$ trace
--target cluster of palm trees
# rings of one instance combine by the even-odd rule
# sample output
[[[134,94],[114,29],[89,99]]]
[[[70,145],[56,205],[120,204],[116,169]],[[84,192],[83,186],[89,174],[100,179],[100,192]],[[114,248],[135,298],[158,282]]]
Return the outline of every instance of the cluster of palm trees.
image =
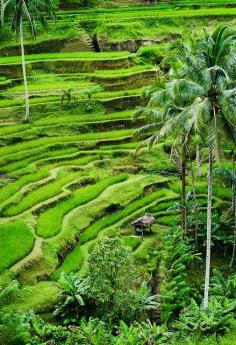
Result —
[[[5,17],[10,18],[11,22],[11,27],[16,36],[16,38],[20,37],[21,54],[23,78],[24,82],[25,98],[25,112],[24,121],[27,122],[29,121],[30,111],[30,107],[28,85],[27,81],[26,68],[25,58],[24,43],[24,32],[25,28],[24,23],[28,24],[29,31],[33,39],[35,39],[37,34],[37,28],[36,24],[39,20],[45,29],[47,26],[47,18],[49,17],[54,19],[55,18],[52,1],[50,0],[1,0],[0,7],[0,27],[2,31],[7,24],[5,18]]]
[[[235,47],[236,33],[232,31],[226,26],[220,26],[211,34],[205,33],[205,38],[191,44],[185,44],[179,41],[172,45],[170,56],[165,60],[173,67],[167,81],[160,89],[154,91],[146,107],[138,109],[136,116],[145,116],[148,123],[137,131],[136,135],[144,135],[149,137],[143,143],[153,147],[162,137],[173,136],[173,146],[178,147],[180,153],[181,161],[182,195],[181,221],[183,230],[183,237],[186,237],[186,164],[188,147],[197,137],[208,150],[208,189],[207,214],[206,261],[204,299],[204,309],[208,308],[211,253],[212,203],[213,175],[213,161],[221,157],[225,143],[235,148],[236,126],[236,51]]]

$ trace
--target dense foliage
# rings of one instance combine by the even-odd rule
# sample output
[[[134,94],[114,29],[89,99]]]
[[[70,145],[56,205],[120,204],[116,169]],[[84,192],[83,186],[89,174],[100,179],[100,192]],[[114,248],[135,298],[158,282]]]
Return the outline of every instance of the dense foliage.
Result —
[[[235,176],[236,90],[236,36],[234,16],[236,9],[233,0],[185,1],[104,0],[36,1],[0,0],[0,57],[0,322],[0,345],[80,345],[156,345],[160,344],[235,345],[236,316],[236,180]]]

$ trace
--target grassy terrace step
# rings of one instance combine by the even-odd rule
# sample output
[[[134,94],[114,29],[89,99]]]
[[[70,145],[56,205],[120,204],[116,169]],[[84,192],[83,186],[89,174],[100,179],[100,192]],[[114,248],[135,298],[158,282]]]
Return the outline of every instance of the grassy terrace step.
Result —
[[[105,101],[114,99],[123,98],[130,96],[140,96],[143,92],[143,88],[137,88],[139,89],[123,90],[108,92],[109,91],[97,93],[93,98],[95,100]],[[47,97],[40,97],[40,94],[37,95],[37,98],[31,98],[30,101],[31,108],[39,107],[48,105],[47,104],[47,103],[50,105],[57,104],[57,109],[60,110],[61,95],[57,93],[56,91],[54,95],[50,95]],[[15,112],[16,108],[13,107],[24,107],[25,103],[23,97],[23,90],[22,93],[21,98],[15,99],[8,99],[0,100],[0,108],[6,108],[2,110],[4,110],[12,107]],[[86,99],[84,98],[78,97],[79,98],[77,99],[82,101]],[[14,97],[15,93],[13,91],[12,96]],[[75,95],[76,97],[76,93],[75,91]]]
[[[113,120],[128,119],[132,118],[134,111],[132,110],[125,110],[127,111],[123,111],[107,114],[103,114],[81,115],[75,115],[71,116],[71,115],[67,116],[66,114],[60,115],[53,115],[49,116],[46,118],[39,120],[33,122],[33,126],[42,126],[62,124],[75,123],[84,123],[99,122]],[[1,135],[1,128],[0,130],[0,137]],[[28,129],[29,127],[25,128]]]
[[[114,13],[118,13],[129,12],[127,13],[137,12],[141,14],[146,11],[165,11],[169,8],[170,10],[173,4],[175,10],[177,5],[182,6],[180,5],[190,6],[193,4],[203,6],[207,6],[212,4],[214,5],[218,5],[219,8],[222,5],[235,5],[235,0],[177,0],[172,0],[171,3],[165,1],[165,2],[161,1],[157,1],[157,5],[149,6],[125,6],[125,1],[123,2],[124,6],[120,7],[114,7],[103,8],[99,7],[87,9],[60,10],[57,11],[57,15],[59,20],[65,18],[63,17],[69,18],[70,16],[81,15],[86,16],[90,14],[99,14]]]
[[[57,80],[50,82],[50,80],[46,81],[42,81],[38,80],[37,82],[32,83],[28,82],[28,88],[30,92],[49,91],[56,90],[59,92],[70,87],[72,88],[81,89],[94,85],[95,84],[88,82],[90,81],[79,80],[71,82],[72,81],[61,81]],[[7,89],[7,91],[2,92],[2,95],[7,96],[12,92],[16,93],[16,94],[22,91],[23,89],[23,85],[17,85],[15,86]]]
[[[38,54],[26,55],[25,58],[26,62],[42,61],[47,60],[71,60],[69,59],[78,60],[87,60],[91,61],[106,60],[111,60],[122,59],[130,57],[131,55],[130,53],[126,51],[121,51],[123,52],[104,52],[100,53],[90,52],[76,52],[54,53],[50,53]],[[0,57],[0,65],[5,64],[20,64],[21,62],[21,57],[19,56],[11,56],[7,57]]]
[[[119,119],[114,119],[108,120],[98,121],[87,123],[72,123],[51,125],[39,127],[35,127],[31,129],[25,131],[24,133],[11,135],[0,139],[6,145],[11,145],[12,143],[30,140],[46,137],[50,137],[70,135],[76,135],[80,133],[98,133],[102,131],[106,131],[108,132],[114,130],[118,128],[123,129],[128,129],[137,127],[137,123],[136,123],[130,118],[121,118]]]
[[[48,176],[50,172],[50,170],[54,170],[57,168],[64,168],[68,166],[72,168],[73,168],[77,167],[79,171],[80,170],[80,166],[86,165],[94,160],[99,160],[99,156],[95,153],[97,152],[91,151],[93,152],[88,152],[88,154],[78,152],[74,154],[69,154],[61,156],[51,157],[46,158],[41,160],[37,160],[35,161],[27,167],[20,169],[16,170],[10,174],[9,173],[10,177],[17,179],[21,178],[22,176],[31,174],[32,172],[36,172],[40,169],[47,169],[48,171]]]
[[[160,186],[165,183],[166,183],[167,179],[161,176],[155,175],[143,175],[140,174],[136,175],[131,175],[128,180],[120,183],[111,185],[95,199],[84,205],[74,209],[66,215],[63,221],[60,234],[51,240],[51,241],[58,252],[58,245],[60,249],[64,242],[77,236],[80,232],[91,224],[96,219],[101,218],[107,214],[109,208],[117,208],[126,205],[141,195],[143,195],[144,189],[151,185],[156,184]]]
[[[67,143],[89,141],[94,141],[110,139],[115,139],[132,136],[135,130],[133,129],[129,129],[127,130],[116,130],[109,132],[89,133],[77,135],[67,136],[56,137],[44,138],[40,138],[36,140],[29,141],[21,143],[7,147],[0,147],[0,155],[3,159],[7,159],[7,156],[22,151],[30,150],[34,148],[41,147],[44,145],[54,144],[61,143]]]
[[[20,262],[17,266],[17,273],[20,269],[20,275],[23,280],[31,283],[41,275],[52,273],[58,264],[53,253],[57,253],[61,258],[69,243],[73,242],[78,233],[77,225],[82,228],[87,226],[98,217],[101,217],[101,213],[106,212],[107,207],[114,205],[114,198],[119,204],[124,205],[135,199],[139,196],[143,194],[144,189],[148,186],[166,180],[162,176],[154,175],[133,175],[123,182],[113,184],[104,190],[98,197],[87,203],[74,209],[65,216],[63,220],[60,233],[55,236],[44,241],[42,257],[29,257],[31,265],[25,272]],[[25,262],[27,266],[28,267],[27,261]],[[53,262],[53,268],[52,265],[52,260]]]
[[[17,197],[8,205],[5,208],[2,212],[2,216],[13,216],[21,213],[31,208],[35,205],[43,201],[53,197],[62,193],[64,187],[71,182],[77,181],[78,177],[78,172],[65,172],[66,174],[60,178],[55,181],[39,187],[39,188],[23,195]]]
[[[130,10],[126,8],[122,10],[116,11],[104,11],[100,13],[91,11],[91,16],[89,17],[88,13],[84,12],[85,13],[78,13],[75,19],[81,21],[86,20],[86,21],[109,20],[114,20],[121,19],[119,20],[130,19],[137,19],[141,17],[144,18],[153,18],[181,17],[218,16],[234,16],[236,13],[236,8],[227,8],[218,6],[220,7],[211,8],[189,9],[161,9],[157,7],[150,8],[148,7],[142,9],[140,8],[134,8]]]
[[[73,143],[72,144],[62,143],[51,143],[51,144],[39,146],[31,149],[29,145],[25,150],[21,150],[11,153],[9,151],[8,155],[0,159],[0,165],[3,170],[8,168],[8,172],[20,169],[19,168],[18,164],[22,164],[19,162],[24,161],[27,163],[34,162],[46,158],[50,159],[59,156],[63,156],[63,154],[69,155],[70,153],[77,152],[77,145]],[[16,176],[9,174],[11,177],[15,178]]]
[[[36,60],[41,58],[39,53],[39,56],[34,55],[35,61],[34,59],[26,61],[26,66],[28,75],[40,69],[41,70],[47,71],[50,73],[60,74],[65,73],[85,72],[90,73],[98,69],[108,69],[108,70],[120,68],[127,68],[136,64],[130,55],[122,57],[110,57],[104,58],[97,56],[97,58],[63,58],[55,52],[53,56],[40,60]],[[0,58],[0,74],[9,78],[22,78],[22,69],[19,56],[12,57]],[[34,56],[32,55],[28,55],[28,56]]]
[[[132,116],[134,112],[130,110],[119,113],[93,115],[88,118],[88,115],[76,116],[64,116],[60,115],[57,117],[50,117],[43,120],[39,120],[31,124],[31,128],[26,126],[25,130],[20,130],[20,132],[16,132],[12,131],[13,133],[5,135],[1,135],[1,129],[0,132],[0,140],[6,144],[11,144],[18,141],[25,140],[23,141],[30,140],[37,138],[48,137],[52,136],[71,135],[81,133],[98,132],[107,130],[107,131],[111,130],[115,128],[127,128],[135,127],[137,124],[132,120]],[[3,130],[3,133],[8,133],[8,131]],[[45,121],[45,127],[43,124]]]
[[[81,97],[80,93],[84,88],[95,85],[94,83],[103,85],[104,89],[109,91],[113,91],[116,86],[116,90],[129,89],[134,89],[156,81],[156,70],[152,69],[149,69],[125,74],[103,75],[94,75],[85,77],[89,81],[81,80],[51,80],[53,81],[38,80],[38,82],[29,83],[28,88],[31,96],[37,97],[37,95],[41,97],[56,95],[61,95],[63,90],[71,88],[74,92],[75,95],[78,91],[79,93],[78,97]],[[2,92],[2,96],[6,98],[22,98],[24,91],[23,83],[7,89]]]
[[[8,303],[2,307],[2,312],[9,313],[23,311],[28,312],[29,310],[33,310],[37,313],[43,312],[47,312],[50,308],[51,310],[52,305],[56,304],[58,300],[59,290],[57,284],[51,282],[43,281],[45,282],[40,282],[34,285],[29,285],[22,287],[16,297],[12,303]]]
[[[34,242],[34,237],[30,229],[25,223],[21,221],[13,222],[6,224],[0,224],[0,273],[7,268],[8,268],[25,256],[30,252],[33,246]]]
[[[129,204],[121,210],[117,212],[107,216],[93,224],[84,231],[80,236],[80,243],[76,247],[65,259],[60,267],[55,271],[53,275],[53,279],[58,279],[62,271],[68,273],[74,271],[78,271],[82,264],[84,258],[83,255],[83,251],[81,250],[81,246],[86,243],[93,240],[97,237],[98,233],[103,230],[120,221],[140,209],[163,197],[169,196],[172,194],[175,198],[176,194],[168,190],[159,190],[145,196],[139,200],[133,202]]]
[[[56,168],[57,166],[64,165],[69,165],[69,164],[78,166],[82,166],[87,164],[92,161],[97,159],[96,155],[92,156],[88,156],[80,158],[76,158],[71,160],[64,161],[65,159],[57,162],[57,163],[46,165],[39,169],[35,169],[32,165],[27,175],[27,171],[22,171],[22,177],[21,173],[18,180],[7,184],[0,189],[0,202],[4,207],[7,203],[8,199],[14,195],[24,187],[23,193],[27,192],[25,189],[27,185],[31,191],[35,183],[38,185],[40,181],[43,181],[50,176],[51,170]],[[19,172],[16,173],[19,175]],[[52,178],[55,175],[53,174]],[[18,197],[16,194],[16,198]]]
[[[108,69],[104,70],[98,69],[90,73],[81,71],[73,73],[49,74],[50,73],[45,74],[45,72],[40,70],[28,76],[28,83],[37,84],[43,81],[48,82],[49,80],[55,83],[58,82],[75,82],[83,80],[84,78],[97,77],[97,78],[102,77],[109,77],[113,78],[117,77],[118,78],[124,76],[131,75],[139,72],[139,73],[152,70],[156,70],[156,67],[150,64],[138,64],[133,66],[125,68],[119,68],[111,70]],[[18,79],[12,79],[12,81],[18,81],[23,83],[23,79],[22,78]],[[3,81],[9,81],[8,79]]]
[[[99,182],[94,185],[88,186],[72,192],[71,198],[62,202],[56,206],[52,208],[41,214],[38,220],[37,235],[45,238],[54,236],[59,233],[63,217],[70,211],[74,208],[86,203],[97,197],[102,191],[110,185],[124,181],[128,178],[128,174],[120,174],[120,175],[109,177]],[[48,219],[51,219],[49,224]]]
[[[27,157],[29,158],[24,159],[22,154],[19,155],[12,155],[11,159],[12,163],[10,163],[6,158],[5,165],[6,166],[1,166],[0,171],[6,173],[10,173],[20,169],[28,166],[29,164],[34,162],[43,160],[44,158],[49,159],[49,158],[65,156],[67,154],[69,154],[77,152],[77,148],[73,147],[68,147],[63,149],[49,152],[48,153],[46,148],[41,148],[26,152],[25,151]],[[16,159],[14,161],[14,156],[15,156]]]

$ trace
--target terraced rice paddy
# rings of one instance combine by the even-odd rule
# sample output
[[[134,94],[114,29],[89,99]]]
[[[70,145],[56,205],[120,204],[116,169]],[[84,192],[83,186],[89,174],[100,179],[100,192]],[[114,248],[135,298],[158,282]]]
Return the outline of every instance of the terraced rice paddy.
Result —
[[[140,139],[133,136],[140,123],[134,122],[132,118],[136,106],[145,104],[146,100],[142,97],[143,87],[153,83],[157,78],[160,66],[142,60],[138,54],[125,51],[103,52],[54,52],[46,54],[31,54],[26,56],[31,108],[31,118],[29,124],[22,124],[21,120],[24,110],[24,92],[21,73],[20,56],[0,56],[0,109],[1,113],[0,130],[0,272],[9,269],[13,270],[22,283],[35,285],[33,294],[38,292],[37,287],[49,286],[55,293],[55,288],[51,284],[51,280],[57,280],[61,272],[73,272],[84,273],[90,249],[105,235],[121,236],[125,244],[134,250],[137,265],[146,271],[153,250],[158,244],[160,233],[175,221],[178,212],[169,210],[179,199],[181,187],[178,168],[169,156],[171,142],[160,143],[150,155],[145,148],[137,154],[136,149],[140,143]],[[97,20],[132,20],[142,17],[184,17],[212,15],[225,15],[230,16],[236,13],[236,8],[225,8],[223,14],[221,8],[192,10],[186,9],[164,11],[157,8],[149,9],[131,8],[124,19],[124,12],[117,10],[110,11],[94,10],[82,12],[78,11],[59,13],[59,20],[92,21],[96,12]],[[147,235],[143,241],[135,234],[131,221],[147,212],[154,214],[157,220],[152,233]],[[93,112],[86,111],[87,97],[80,91],[98,84],[102,86],[102,90],[92,96]],[[220,207],[222,202],[230,202],[230,190],[217,188],[215,192],[215,207]],[[196,189],[202,200],[201,208],[206,206],[206,184],[203,170],[203,177],[196,181]],[[61,98],[63,90],[71,89],[75,102],[61,106]],[[190,178],[187,183],[190,190]]]

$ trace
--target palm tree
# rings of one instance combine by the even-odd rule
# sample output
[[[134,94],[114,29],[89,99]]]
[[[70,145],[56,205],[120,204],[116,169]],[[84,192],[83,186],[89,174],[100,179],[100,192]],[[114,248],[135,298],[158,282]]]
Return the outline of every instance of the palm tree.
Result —
[[[1,25],[4,26],[4,18],[6,13],[6,9],[8,8],[13,11],[12,16],[12,30],[16,35],[17,39],[20,35],[21,56],[25,95],[25,113],[24,120],[25,122],[29,121],[30,110],[28,86],[26,72],[25,56],[24,45],[24,22],[28,23],[30,29],[30,33],[33,38],[36,38],[37,31],[36,30],[36,20],[39,19],[44,28],[47,26],[47,21],[44,13],[54,19],[54,14],[52,2],[51,0],[40,0],[42,1],[34,0],[10,0],[5,2],[2,0],[1,7]]]
[[[208,308],[209,283],[210,277],[211,247],[211,224],[212,202],[213,170],[213,157],[219,158],[222,151],[222,145],[225,139],[235,141],[235,128],[236,122],[235,118],[236,112],[235,108],[236,102],[236,89],[234,84],[230,82],[230,77],[234,78],[234,67],[236,56],[236,52],[232,47],[236,37],[234,33],[230,32],[225,25],[216,29],[212,35],[206,35],[205,39],[200,42],[198,53],[194,55],[185,47],[181,47],[180,56],[184,65],[182,77],[188,77],[191,81],[195,83],[195,100],[181,115],[182,118],[180,124],[185,125],[187,134],[192,127],[202,138],[207,137],[209,166],[208,177],[208,194],[207,217],[206,265],[204,297],[204,309]]]
[[[173,89],[173,82],[166,82],[166,83],[151,89],[146,89],[145,97],[151,95],[150,101],[146,107],[139,107],[133,116],[136,119],[144,116],[148,124],[140,128],[135,134],[136,136],[150,135],[148,139],[144,141],[143,145],[153,146],[161,137],[166,137],[166,135],[174,135],[174,140],[172,148],[172,153],[175,147],[180,147],[181,151],[179,157],[180,162],[181,182],[182,187],[181,198],[181,222],[183,233],[183,238],[185,238],[187,229],[186,212],[186,162],[187,142],[183,132],[184,131],[178,130],[178,132],[172,131],[165,134],[165,124],[179,114],[184,108],[186,100],[185,98],[180,98],[173,94],[177,91]]]
[[[208,308],[209,285],[210,277],[211,247],[212,190],[213,184],[213,158],[219,158],[222,151],[222,146],[224,142],[229,140],[235,143],[236,113],[236,87],[229,79],[234,77],[234,69],[236,58],[236,52],[231,48],[236,36],[224,27],[222,27],[215,30],[212,35],[206,35],[205,39],[199,42],[197,51],[192,52],[189,47],[182,44],[177,44],[175,48],[175,56],[180,61],[179,74],[178,78],[168,83],[165,88],[165,95],[167,99],[171,99],[172,104],[184,104],[179,102],[185,101],[185,106],[178,110],[174,116],[167,116],[163,117],[164,98],[157,97],[155,113],[155,122],[140,129],[140,133],[153,133],[147,141],[153,145],[162,137],[169,135],[176,137],[180,133],[186,137],[185,142],[190,138],[193,133],[197,133],[208,146],[208,159],[209,163],[208,176],[207,224],[206,255],[205,287],[204,292],[204,309]]]

